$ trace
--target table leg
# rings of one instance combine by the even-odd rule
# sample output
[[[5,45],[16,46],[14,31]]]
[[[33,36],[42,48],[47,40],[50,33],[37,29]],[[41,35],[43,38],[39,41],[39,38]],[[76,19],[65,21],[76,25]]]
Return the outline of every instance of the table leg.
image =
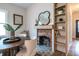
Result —
[[[20,50],[20,47],[18,46],[19,47],[9,48],[11,49],[2,50],[2,56],[16,56],[16,52],[17,54]]]
[[[10,49],[5,49],[7,50],[2,50],[2,56],[10,56]]]

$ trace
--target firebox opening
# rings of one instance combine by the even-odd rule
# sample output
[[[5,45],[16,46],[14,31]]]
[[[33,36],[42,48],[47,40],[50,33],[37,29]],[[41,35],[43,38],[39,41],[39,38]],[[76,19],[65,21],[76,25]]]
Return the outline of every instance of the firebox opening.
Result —
[[[39,45],[43,45],[50,46],[50,38],[47,36],[39,36]]]

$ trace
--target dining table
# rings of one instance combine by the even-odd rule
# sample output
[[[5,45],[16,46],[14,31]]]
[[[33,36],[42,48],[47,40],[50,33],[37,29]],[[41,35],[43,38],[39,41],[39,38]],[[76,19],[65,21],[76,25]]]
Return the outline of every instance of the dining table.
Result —
[[[24,40],[20,39],[22,40],[16,42],[10,43],[6,43],[8,44],[3,43],[3,42],[5,38],[2,38],[0,41],[0,51],[2,54],[2,56],[15,56],[18,51],[19,51],[21,46],[24,44]]]

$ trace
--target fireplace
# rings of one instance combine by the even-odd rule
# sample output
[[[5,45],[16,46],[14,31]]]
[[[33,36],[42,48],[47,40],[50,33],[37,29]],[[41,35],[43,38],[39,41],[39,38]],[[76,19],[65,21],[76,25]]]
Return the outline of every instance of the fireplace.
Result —
[[[36,50],[37,48],[37,53],[43,55],[51,55],[52,51],[52,29],[37,29],[37,36],[38,40],[37,38],[37,43]]]
[[[38,42],[37,40],[38,45],[45,45],[51,47],[52,47],[52,30],[50,29],[38,29],[37,32]]]

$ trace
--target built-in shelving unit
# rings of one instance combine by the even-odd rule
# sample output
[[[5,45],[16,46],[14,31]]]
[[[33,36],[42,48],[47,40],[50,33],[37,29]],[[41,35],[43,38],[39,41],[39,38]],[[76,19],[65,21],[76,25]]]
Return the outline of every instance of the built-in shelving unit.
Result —
[[[67,27],[66,22],[67,24],[66,13],[66,4],[59,3],[55,3],[55,7],[54,5],[55,9],[55,26],[54,31],[55,29],[54,35],[55,33],[55,37],[54,40],[55,38],[54,43],[54,47],[55,51],[60,51],[64,53],[65,55],[66,53],[67,49],[66,51],[67,47]]]

